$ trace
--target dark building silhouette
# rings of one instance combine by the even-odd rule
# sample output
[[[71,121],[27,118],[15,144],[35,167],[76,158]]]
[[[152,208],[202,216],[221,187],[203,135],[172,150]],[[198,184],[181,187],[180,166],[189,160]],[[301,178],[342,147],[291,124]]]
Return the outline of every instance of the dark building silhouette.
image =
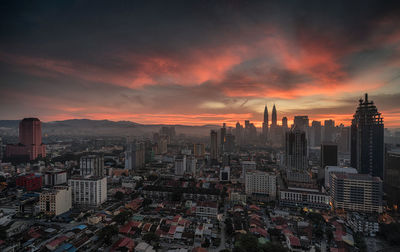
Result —
[[[285,133],[285,160],[286,166],[288,170],[293,170],[302,171],[307,169],[307,141],[305,132],[295,128]]]
[[[218,158],[218,138],[217,131],[213,130],[211,130],[210,134],[210,138],[211,142],[210,143],[210,157],[212,162],[217,162]]]
[[[320,157],[321,164],[321,168],[325,168],[327,166],[337,166],[338,164],[338,147],[336,144],[332,143],[324,143],[322,144],[321,145],[321,159]]]
[[[265,106],[264,113],[264,118],[262,126],[262,132],[264,143],[267,141],[268,135],[269,119],[267,106]]]
[[[384,128],[383,119],[374,104],[373,101],[368,101],[368,94],[365,94],[365,100],[359,99],[359,105],[353,117],[351,128],[351,166],[357,169],[361,174],[370,174],[373,176],[378,176],[383,180],[384,168]]]
[[[400,203],[400,149],[396,150],[387,151],[385,157],[385,166],[384,187],[384,191],[385,191],[388,204],[390,207],[395,206],[399,207]]]
[[[311,131],[310,136],[311,141],[310,146],[316,147],[314,146],[320,146],[321,144],[321,133],[322,129],[321,122],[319,121],[312,121]]]
[[[274,103],[272,113],[272,119],[271,126],[277,126],[277,111]]]

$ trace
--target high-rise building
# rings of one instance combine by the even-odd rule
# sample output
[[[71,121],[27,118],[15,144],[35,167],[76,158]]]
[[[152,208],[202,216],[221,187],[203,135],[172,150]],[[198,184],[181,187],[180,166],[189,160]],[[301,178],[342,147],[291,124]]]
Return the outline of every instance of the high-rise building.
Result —
[[[377,212],[381,214],[383,210],[382,197],[383,194],[382,181],[379,177],[373,177],[368,174],[335,173],[331,173],[331,177],[330,181],[331,185],[331,201],[334,209],[342,209],[350,211]]]
[[[243,141],[243,136],[244,132],[243,127],[239,122],[236,123],[235,132],[235,136],[237,144],[240,145]]]
[[[223,127],[220,130],[220,152],[218,153],[222,153],[221,154],[225,152],[226,135],[227,133],[226,129],[226,125],[227,124],[223,123]]]
[[[200,158],[204,157],[205,153],[205,145],[202,143],[197,143],[195,144],[194,145],[194,156],[198,158]]]
[[[211,142],[210,143],[210,157],[213,162],[217,161],[218,159],[218,138],[217,131],[213,130],[211,130],[210,137]]]
[[[387,196],[387,202],[390,207],[395,206],[400,207],[400,150],[398,149],[396,150],[391,150],[386,152],[385,159],[385,169],[384,186],[384,190]]]
[[[292,170],[303,171],[307,169],[307,141],[305,132],[296,128],[295,128],[285,133],[285,160],[286,166],[288,170]]]
[[[146,153],[145,148],[145,142],[135,141],[127,144],[127,148],[125,152],[125,169],[131,170],[135,170],[142,169],[145,167],[145,157]],[[160,140],[164,138],[162,137],[161,137],[159,141],[162,141]]]
[[[74,177],[70,179],[69,178],[68,183],[72,190],[72,203],[77,206],[90,207],[95,207],[100,205],[107,200],[107,177],[100,178],[96,177],[85,178],[81,177]]]
[[[336,144],[332,143],[325,143],[321,144],[321,153],[320,157],[321,167],[323,169],[327,166],[337,166],[338,164],[338,147]]]
[[[309,127],[309,120],[308,116],[295,116],[294,119],[294,127],[302,131],[307,132],[307,131]]]
[[[19,145],[7,145],[6,150],[6,156],[10,158],[21,157],[26,158],[30,160],[34,160],[39,157],[46,157],[46,150],[45,146],[42,142],[42,125],[39,119],[35,118],[24,118],[19,125]]]
[[[272,198],[276,197],[276,174],[260,171],[247,171],[245,174],[245,188],[246,194],[250,195],[253,194],[263,194],[268,196]]]
[[[175,158],[175,175],[181,176],[185,173],[186,169],[186,156],[184,155],[180,155]]]
[[[51,186],[53,186],[65,184],[67,183],[67,172],[66,170],[56,169],[52,169],[54,170],[49,170],[45,172],[43,176],[44,178],[44,185]]]
[[[272,113],[272,117],[271,126],[277,126],[277,112],[275,104],[274,103]]]
[[[70,210],[72,206],[72,189],[68,186],[56,186],[51,189],[47,189],[43,190],[40,194],[39,201],[40,211],[47,215],[51,215],[56,216],[66,212]]]
[[[185,172],[194,176],[195,174],[196,176],[197,159],[193,156],[187,156],[186,161],[186,170]]]
[[[288,129],[288,121],[287,117],[283,117],[282,120],[282,126],[284,129]]]
[[[310,146],[316,147],[321,145],[321,132],[322,128],[321,123],[320,121],[313,121],[312,123],[310,135]]]
[[[351,166],[357,169],[359,173],[368,174],[374,176],[378,176],[383,180],[384,168],[384,128],[383,119],[374,104],[373,101],[368,101],[368,95],[365,93],[365,100],[359,99],[359,105],[353,117],[351,128]]]
[[[3,144],[1,136],[0,139],[0,162],[3,158]]]
[[[323,141],[326,142],[335,142],[335,121],[333,120],[325,120],[324,123],[324,134]]]
[[[267,106],[265,106],[264,113],[264,115],[262,127],[262,135],[264,143],[267,141],[268,137],[269,126],[269,122],[268,111]]]
[[[105,175],[104,166],[104,157],[101,155],[88,155],[86,156],[82,156],[80,159],[80,175],[83,176],[91,176],[102,177]]]
[[[347,154],[350,153],[350,127],[346,127],[342,126],[340,129],[339,133],[338,144],[338,152],[341,153]]]
[[[174,139],[176,134],[175,131],[175,127],[173,126],[164,126],[160,128],[160,135],[163,136],[168,136],[170,141]],[[167,143],[170,144],[170,142]]]
[[[227,135],[226,133],[225,140],[224,148],[225,152],[230,153],[234,152],[235,150],[235,136],[229,133]]]

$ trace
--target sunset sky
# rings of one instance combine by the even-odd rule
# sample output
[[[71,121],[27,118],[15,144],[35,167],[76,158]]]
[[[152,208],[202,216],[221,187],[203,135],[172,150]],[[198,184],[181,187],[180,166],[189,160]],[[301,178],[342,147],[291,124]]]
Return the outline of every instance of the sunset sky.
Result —
[[[78,118],[120,120],[127,120],[145,124],[174,124],[197,125],[226,123],[230,125],[249,119],[260,127],[265,104],[269,107],[270,117],[273,104],[277,106],[279,123],[284,115],[292,121],[294,115],[308,115],[311,120],[335,119],[337,123],[349,124],[360,98],[367,92],[384,117],[385,127],[400,127],[400,1],[308,1],[203,1],[107,1],[32,1],[12,1],[0,3],[0,119],[17,119],[34,116],[46,121]]]

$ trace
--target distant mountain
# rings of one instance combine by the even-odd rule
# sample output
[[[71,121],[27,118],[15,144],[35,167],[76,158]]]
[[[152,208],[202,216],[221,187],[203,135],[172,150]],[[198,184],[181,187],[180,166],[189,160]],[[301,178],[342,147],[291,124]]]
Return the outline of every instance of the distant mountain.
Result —
[[[103,135],[108,136],[126,136],[145,135],[150,136],[153,132],[157,132],[163,126],[175,126],[176,132],[178,134],[201,136],[209,135],[210,129],[215,129],[221,126],[213,125],[196,126],[176,125],[166,125],[162,124],[156,125],[146,125],[128,121],[93,120],[87,119],[71,119],[61,121],[43,122],[43,134],[50,136],[53,135],[69,135],[73,136],[86,135],[99,136]],[[0,120],[0,133],[7,131],[8,134],[14,135],[18,134],[18,130],[19,120]]]

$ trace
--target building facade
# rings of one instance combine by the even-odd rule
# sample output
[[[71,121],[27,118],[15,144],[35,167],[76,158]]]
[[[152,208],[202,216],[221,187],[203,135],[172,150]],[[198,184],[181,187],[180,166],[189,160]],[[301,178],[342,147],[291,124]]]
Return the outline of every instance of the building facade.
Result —
[[[70,210],[72,206],[72,189],[68,186],[56,186],[52,189],[46,190],[41,191],[40,197],[39,204],[41,212],[47,215],[52,215],[56,216],[66,212]]]
[[[288,170],[293,170],[302,171],[308,168],[307,150],[307,141],[305,132],[295,128],[287,132],[286,131],[285,144],[285,163]]]
[[[245,191],[247,195],[256,194],[261,194],[266,195],[272,198],[276,197],[276,174],[260,171],[247,171],[245,174]]]
[[[82,156],[80,159],[80,175],[83,176],[92,176],[101,177],[105,175],[104,168],[104,157],[100,155],[88,155],[86,156]]]
[[[16,180],[16,185],[22,187],[27,191],[33,191],[40,190],[42,187],[42,176],[33,174],[29,174],[25,175],[22,175],[17,177]]]
[[[144,168],[145,166],[145,153],[146,155],[145,147],[145,143],[143,142],[136,142],[136,141],[127,144],[127,148],[125,152],[125,169],[131,170],[135,170]]]
[[[107,200],[107,181],[106,177],[100,178],[96,177],[88,178],[77,177],[69,179],[68,183],[72,190],[72,201],[74,205],[88,207],[95,207],[100,205]]]
[[[368,101],[368,95],[365,94],[365,100],[359,99],[359,105],[353,117],[351,128],[351,166],[357,169],[359,173],[368,174],[372,176],[378,176],[383,180],[384,170],[384,128],[383,119],[372,101]]]
[[[336,209],[342,209],[350,211],[373,212],[382,213],[383,209],[382,197],[383,195],[383,189],[382,180],[378,177],[373,177],[368,174],[360,174],[338,173],[331,173],[331,187],[330,191],[332,206]]]

